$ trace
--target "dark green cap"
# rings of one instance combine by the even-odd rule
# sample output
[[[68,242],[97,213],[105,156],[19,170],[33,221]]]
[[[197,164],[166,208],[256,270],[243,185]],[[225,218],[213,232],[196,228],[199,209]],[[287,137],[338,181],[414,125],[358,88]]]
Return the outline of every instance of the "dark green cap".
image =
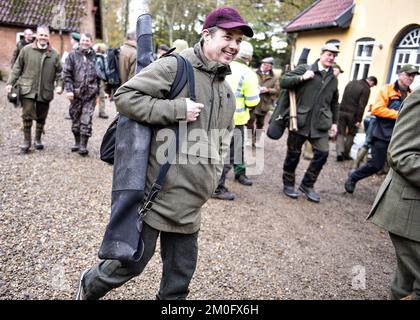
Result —
[[[80,41],[80,34],[76,32],[72,32],[71,35],[72,39],[78,42]]]
[[[413,74],[420,74],[417,67],[411,64],[405,64],[399,69],[399,73],[406,72],[404,73]]]

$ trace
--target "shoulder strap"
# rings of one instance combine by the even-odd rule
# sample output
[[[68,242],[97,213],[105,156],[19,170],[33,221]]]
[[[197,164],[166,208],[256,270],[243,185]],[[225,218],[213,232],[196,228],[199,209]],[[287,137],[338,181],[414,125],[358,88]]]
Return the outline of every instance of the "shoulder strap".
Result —
[[[196,101],[194,72],[191,63],[185,58],[176,53],[172,53],[171,56],[174,56],[177,60],[177,72],[169,93],[168,96],[169,99],[173,99],[178,96],[188,82],[189,95],[191,100]]]
[[[139,212],[140,218],[144,217],[152,207],[155,199],[161,189],[165,178],[168,172],[172,162],[179,150],[181,140],[186,133],[185,127],[181,128],[181,132],[178,125],[175,132],[176,138],[169,147],[165,163],[160,168],[159,173],[148,194],[146,200],[141,208],[139,208]],[[175,79],[171,87],[168,97],[169,99],[173,99],[178,96],[182,89],[188,84],[189,95],[191,100],[196,101],[194,71],[190,62],[185,58],[177,54],[171,54],[177,58],[177,71]]]

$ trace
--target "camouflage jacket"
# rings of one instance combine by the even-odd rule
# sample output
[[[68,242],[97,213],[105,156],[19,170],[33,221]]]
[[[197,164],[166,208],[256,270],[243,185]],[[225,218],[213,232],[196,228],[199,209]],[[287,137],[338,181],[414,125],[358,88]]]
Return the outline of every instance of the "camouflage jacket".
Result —
[[[100,81],[96,74],[95,63],[96,54],[92,48],[85,50],[80,49],[72,50],[66,59],[63,70],[63,77],[65,84],[65,91],[74,93],[75,98],[81,97],[88,98],[97,95],[99,92],[99,87]]]

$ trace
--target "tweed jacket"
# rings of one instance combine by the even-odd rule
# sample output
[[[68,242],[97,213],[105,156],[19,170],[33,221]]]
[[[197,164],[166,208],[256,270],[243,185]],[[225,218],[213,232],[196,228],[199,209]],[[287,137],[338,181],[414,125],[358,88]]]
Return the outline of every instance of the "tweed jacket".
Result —
[[[260,115],[264,115],[272,109],[273,103],[278,97],[280,89],[279,84],[279,80],[274,74],[272,69],[268,75],[264,75],[260,68],[256,72],[259,79],[259,83],[260,87],[264,87],[268,88],[268,92],[264,93],[260,93],[260,101],[254,109],[254,113]]]

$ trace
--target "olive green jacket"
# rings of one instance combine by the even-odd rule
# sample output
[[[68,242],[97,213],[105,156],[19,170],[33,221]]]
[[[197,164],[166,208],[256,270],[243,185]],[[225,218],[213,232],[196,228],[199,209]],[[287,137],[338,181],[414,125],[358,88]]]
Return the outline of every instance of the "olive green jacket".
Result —
[[[37,101],[48,102],[52,100],[54,96],[54,90],[55,84],[62,87],[62,80],[61,76],[62,66],[58,53],[50,46],[46,49],[39,49],[37,45],[36,39],[33,44],[23,47],[14,65],[8,80],[7,83],[13,85],[17,82],[20,88],[20,96],[24,98],[36,99]]]
[[[314,64],[310,65],[303,64],[298,66],[293,70],[288,72],[281,78],[280,87],[283,89],[295,90],[296,94],[297,114],[298,129],[297,133],[304,136],[309,136],[313,138],[320,138],[328,136],[328,131],[331,127],[333,123],[337,125],[339,114],[337,80],[332,72],[332,68],[330,68],[324,80],[318,68],[318,59]],[[307,70],[311,70],[315,73],[315,77],[309,80],[302,81],[301,77]]]
[[[388,162],[391,168],[386,178],[378,191],[375,201],[368,217],[373,223],[381,227],[394,234],[416,241],[420,241],[420,90],[417,90],[408,97],[404,101],[399,112],[388,149]]]
[[[201,219],[200,209],[216,189],[223,165],[223,160],[229,148],[230,138],[229,133],[233,128],[233,115],[235,111],[235,98],[225,79],[230,70],[221,64],[207,60],[199,43],[194,47],[181,52],[193,64],[197,102],[204,104],[204,108],[196,121],[187,124],[188,141],[183,141],[177,163],[171,165],[162,188],[152,209],[145,218],[146,223],[161,231],[181,233],[193,233],[199,230]],[[158,174],[160,166],[163,162],[163,154],[170,141],[174,140],[174,130],[180,122],[186,123],[186,102],[185,97],[189,97],[187,85],[183,89],[178,97],[173,100],[164,99],[170,90],[176,74],[177,64],[175,57],[165,57],[155,61],[119,88],[114,97],[118,111],[133,120],[154,125],[151,144],[145,193],[149,191]],[[215,135],[219,137],[220,131],[222,139],[213,139]]]

